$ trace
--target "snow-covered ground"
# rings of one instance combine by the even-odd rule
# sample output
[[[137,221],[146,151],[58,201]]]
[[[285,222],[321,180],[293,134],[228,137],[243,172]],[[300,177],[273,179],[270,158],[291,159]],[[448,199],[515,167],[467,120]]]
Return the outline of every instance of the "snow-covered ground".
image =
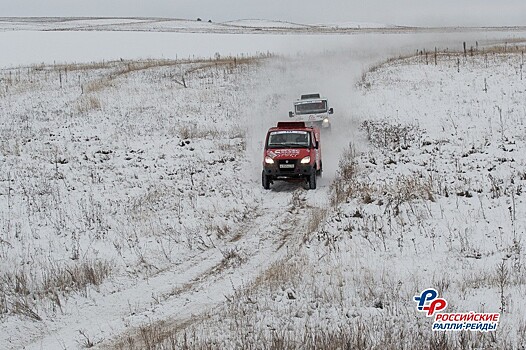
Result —
[[[251,56],[269,53],[281,55],[314,54],[333,51],[357,54],[360,58],[367,57],[367,62],[360,59],[352,63],[356,66],[371,65],[371,61],[414,52],[425,47],[431,48],[436,47],[454,50],[462,48],[462,42],[485,44],[491,41],[502,41],[513,42],[525,38],[526,29],[521,27],[501,29],[497,28],[401,28],[363,23],[299,24],[262,20],[239,20],[216,24],[205,21],[177,19],[131,18],[0,18],[0,46],[5,47],[0,56],[0,67],[17,67],[25,65],[83,63],[95,61],[151,59],[191,59],[224,56]],[[294,31],[294,26],[306,27],[306,31]],[[360,29],[350,32],[345,30],[357,25]],[[337,27],[344,31],[325,29]],[[126,26],[139,26],[130,28]]]
[[[489,52],[479,52],[465,57],[461,54],[439,53],[435,64],[433,54],[396,60],[374,67],[360,79],[357,90],[351,94],[354,108],[346,117],[348,125],[337,128],[330,151],[351,142],[351,146],[342,156],[336,178],[330,178],[330,190],[322,189],[316,196],[327,196],[329,205],[313,205],[311,197],[291,193],[291,203],[297,213],[310,212],[305,225],[290,231],[286,256],[239,289],[220,306],[190,321],[174,317],[161,323],[149,322],[135,335],[120,340],[115,346],[119,348],[140,348],[149,343],[163,344],[166,348],[258,348],[262,343],[279,348],[430,348],[521,348],[526,346],[524,292],[524,258],[526,159],[524,155],[526,126],[523,98],[526,91],[526,80],[523,74],[523,48],[507,48]],[[432,286],[448,301],[447,312],[501,312],[501,319],[497,332],[432,332],[432,320],[417,312],[413,296]],[[298,61],[282,67],[282,76],[294,86]]]
[[[79,348],[88,347],[145,348],[157,344],[212,348],[299,347],[342,347],[345,343],[364,348],[420,347],[436,343],[448,349],[464,342],[474,347],[516,347],[524,344],[524,307],[520,301],[524,288],[524,196],[522,187],[526,177],[524,153],[524,96],[526,92],[519,33],[486,33],[398,36],[234,36],[217,44],[219,34],[72,32],[0,32],[0,41],[32,48],[45,35],[88,44],[85,53],[70,45],[73,60],[63,44],[40,50],[42,60],[14,55],[2,65],[31,64],[0,70],[0,260],[0,344],[7,348]],[[298,94],[316,91],[328,96],[335,110],[333,133],[323,141],[325,175],[314,192],[299,184],[278,184],[269,192],[260,186],[261,142],[266,129],[285,117]],[[426,287],[435,287],[449,302],[448,311],[504,312],[496,336],[458,333],[432,334],[430,320],[417,312],[412,297]],[[428,54],[378,65],[381,60],[427,47],[461,47],[464,37],[480,44],[479,51],[467,57],[453,53]],[[135,51],[126,45],[100,52],[89,42],[107,43],[135,38]],[[483,51],[483,43],[503,37],[510,43],[497,53]],[[164,44],[175,38],[195,46],[174,45],[171,55]],[[250,39],[264,54],[248,57]],[[299,41],[306,43],[303,48],[278,48]],[[265,54],[275,39],[277,56]],[[218,46],[199,52],[205,42]],[[231,51],[214,51],[223,44]],[[109,25],[100,19],[92,25]]]
[[[0,31],[19,30],[32,30],[61,31],[65,30],[88,31],[165,31],[204,32],[238,33],[248,29],[255,29],[264,31],[283,32],[294,31],[307,32],[313,30],[338,32],[338,30],[376,28],[374,29],[396,28],[395,26],[377,23],[369,23],[351,22],[327,24],[323,23],[313,24],[282,21],[274,21],[262,19],[243,19],[216,23],[211,19],[194,19],[196,20],[163,18],[30,18],[0,18]]]
[[[376,61],[387,57],[410,53],[426,48],[431,49],[435,47],[452,50],[460,50],[464,41],[471,45],[505,41],[514,42],[526,36],[526,31],[484,31],[462,32],[446,31],[442,33],[421,33],[389,34],[367,33],[356,35],[327,35],[314,32],[308,35],[289,34],[285,35],[264,34],[254,35],[247,31],[239,34],[142,32],[102,31],[0,31],[0,45],[7,48],[0,56],[0,67],[14,67],[39,64],[58,64],[96,62],[125,59],[184,59],[207,58],[219,56],[251,56],[269,52],[275,54],[289,56],[332,52],[342,54],[353,54],[352,61],[346,64],[363,70]]]

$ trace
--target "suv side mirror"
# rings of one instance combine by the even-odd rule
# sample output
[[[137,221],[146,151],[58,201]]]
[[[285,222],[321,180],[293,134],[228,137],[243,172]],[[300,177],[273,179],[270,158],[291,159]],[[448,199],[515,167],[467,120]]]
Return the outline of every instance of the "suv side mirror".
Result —
[[[329,108],[328,112],[329,114],[333,114],[333,112],[334,112],[332,107],[330,108]]]
[[[318,149],[319,147],[319,141],[315,141],[315,149]]]
[[[294,116],[292,111],[289,111],[289,118],[292,118]]]

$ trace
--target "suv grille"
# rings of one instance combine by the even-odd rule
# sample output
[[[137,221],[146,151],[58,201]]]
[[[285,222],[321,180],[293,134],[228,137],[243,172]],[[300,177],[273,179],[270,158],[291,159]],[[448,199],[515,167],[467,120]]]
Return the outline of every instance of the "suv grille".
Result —
[[[288,159],[286,160],[279,160],[278,165],[281,172],[294,172],[294,171],[296,167],[297,160],[292,160]]]

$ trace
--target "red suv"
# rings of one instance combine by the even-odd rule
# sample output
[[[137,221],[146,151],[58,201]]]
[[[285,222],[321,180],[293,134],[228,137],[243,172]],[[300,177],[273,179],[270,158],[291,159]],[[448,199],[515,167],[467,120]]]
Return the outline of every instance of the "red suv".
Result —
[[[303,180],[307,181],[310,189],[316,189],[316,179],[317,175],[321,175],[322,167],[320,140],[320,130],[314,127],[306,127],[304,122],[278,122],[277,127],[273,127],[268,130],[265,143],[262,177],[262,184],[265,189],[269,189],[274,180],[283,180],[288,181]]]

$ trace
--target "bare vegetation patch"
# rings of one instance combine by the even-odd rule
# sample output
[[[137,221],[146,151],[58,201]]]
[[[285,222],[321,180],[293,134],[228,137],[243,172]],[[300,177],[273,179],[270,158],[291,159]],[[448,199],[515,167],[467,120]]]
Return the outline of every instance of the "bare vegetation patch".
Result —
[[[399,212],[399,208],[402,204],[421,199],[434,201],[434,196],[438,193],[432,178],[421,173],[417,173],[406,175],[401,175],[372,184],[364,169],[363,164],[359,166],[358,162],[364,157],[358,158],[352,144],[344,153],[340,159],[339,164],[339,168],[336,179],[331,185],[331,204],[335,206],[350,199],[358,199],[365,204],[376,202],[381,205],[386,205],[396,212]],[[397,146],[399,141],[398,137],[395,137]]]
[[[101,110],[102,106],[101,102],[98,96],[94,95],[84,95],[77,101],[76,108],[78,113],[85,114],[93,111],[100,110]]]
[[[69,291],[84,292],[88,286],[98,286],[110,275],[113,265],[107,262],[94,260],[96,261],[86,261],[70,266],[56,267],[44,272],[43,277],[42,290],[45,292],[58,291],[65,292]]]
[[[415,321],[413,306],[404,305],[407,296],[403,291],[402,282],[393,279],[391,275],[359,272],[352,284],[341,274],[341,270],[333,270],[339,266],[331,264],[316,267],[303,256],[277,262],[261,275],[255,283],[246,289],[239,291],[222,306],[220,312],[193,320],[184,326],[158,323],[142,326],[137,337],[130,337],[115,348],[181,349],[205,349],[222,347],[256,349],[262,344],[271,349],[340,349],[344,348],[365,349],[405,348],[410,349],[447,349],[471,345],[484,348],[513,344],[504,333],[500,339],[483,333],[453,333],[449,334],[429,331],[426,317]],[[349,289],[359,291],[355,297],[348,293]],[[330,315],[331,321],[327,322],[322,319]]]
[[[430,179],[423,177],[420,173],[407,176],[400,176],[395,179],[393,184],[380,189],[380,192],[386,194],[384,198],[387,199],[386,206],[390,208],[396,216],[400,211],[400,206],[405,203],[408,203],[415,200],[423,200],[434,201],[434,196],[436,192]]]
[[[309,236],[314,232],[317,232],[318,230],[323,224],[329,213],[328,209],[324,208],[313,208],[310,212],[309,219],[308,217],[307,229],[304,235],[304,241],[307,241]]]
[[[210,127],[206,127],[198,126],[194,124],[186,124],[179,127],[178,135],[181,139],[185,140],[197,138],[217,138],[222,133],[218,129],[212,126]]]
[[[34,301],[27,297],[20,297],[13,301],[9,311],[13,314],[22,316],[26,317],[35,321],[40,321],[42,320],[41,316],[37,312],[36,307]]]
[[[234,248],[227,248],[226,250],[222,251],[223,258],[220,264],[220,269],[232,268],[241,266],[247,259],[244,255],[237,247],[232,247]]]
[[[43,267],[40,272],[21,270],[14,271],[10,273],[3,273],[0,277],[0,304],[4,314],[19,314],[40,321],[41,317],[38,310],[42,308],[38,301],[48,300],[53,310],[62,310],[63,305],[71,293],[79,293],[87,297],[88,287],[97,287],[104,282],[111,273],[113,264],[103,261],[84,261],[76,264]]]
[[[372,121],[374,120],[367,120],[362,123],[361,127],[365,132],[368,140],[376,146],[394,150],[406,149],[413,145],[420,145],[421,133],[422,133],[416,125],[397,123],[392,123],[386,120]]]
[[[351,143],[340,158],[338,171],[335,179],[331,184],[331,204],[333,207],[347,200],[352,194],[354,187],[357,186],[357,179],[358,169],[356,156],[356,152],[353,145]]]

